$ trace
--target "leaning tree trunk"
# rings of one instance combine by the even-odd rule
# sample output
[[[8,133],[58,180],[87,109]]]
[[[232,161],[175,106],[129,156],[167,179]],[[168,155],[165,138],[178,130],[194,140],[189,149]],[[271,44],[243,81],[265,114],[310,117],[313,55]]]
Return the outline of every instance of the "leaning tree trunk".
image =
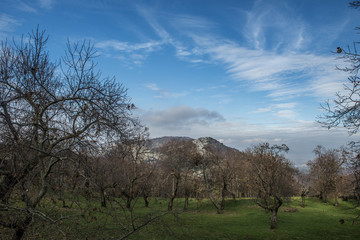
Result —
[[[223,211],[225,207],[225,200],[227,189],[227,185],[225,179],[223,180],[223,184],[221,196],[222,197],[220,205],[221,211]]]
[[[177,194],[179,181],[178,176],[177,178],[174,174],[173,177],[173,185],[172,194],[169,200],[168,207],[168,211],[172,211],[173,207],[173,203],[175,198]]]
[[[223,208],[221,206],[211,193],[209,193],[209,198],[210,200],[217,210],[217,214],[222,214],[223,212]]]
[[[204,169],[203,170],[203,175],[205,183],[206,189],[208,196],[208,197],[217,210],[217,214],[222,214],[223,212],[223,208],[222,210],[221,206],[212,194],[212,190],[209,183],[207,176],[207,175]]]

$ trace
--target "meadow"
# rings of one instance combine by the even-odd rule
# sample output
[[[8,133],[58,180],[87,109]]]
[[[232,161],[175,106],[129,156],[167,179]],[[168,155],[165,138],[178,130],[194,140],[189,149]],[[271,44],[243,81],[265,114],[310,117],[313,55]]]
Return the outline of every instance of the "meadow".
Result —
[[[317,199],[307,199],[307,206],[304,208],[299,207],[301,203],[300,198],[293,198],[291,202],[285,204],[279,209],[277,229],[273,230],[269,229],[270,223],[270,214],[266,212],[255,204],[252,199],[244,199],[233,201],[229,200],[226,205],[224,214],[216,214],[210,203],[206,201],[191,210],[180,215],[177,225],[173,224],[171,235],[160,234],[158,233],[148,234],[144,232],[132,239],[227,239],[360,239],[360,221],[353,223],[353,220],[358,216],[360,208],[355,206],[353,202],[341,202],[340,206],[335,207],[333,203],[324,203]],[[340,219],[344,220],[343,224],[339,223]]]
[[[301,198],[293,198],[279,209],[277,230],[270,230],[270,215],[256,205],[252,199],[228,200],[223,214],[216,214],[215,209],[208,200],[190,200],[190,208],[186,211],[182,211],[183,199],[176,199],[176,209],[173,214],[167,214],[128,237],[128,239],[229,239],[360,239],[360,219],[356,219],[360,210],[354,201],[340,201],[340,205],[336,208],[332,202],[325,203],[315,198],[307,198],[306,208],[301,208]],[[108,214],[112,211],[111,207],[103,208],[95,201],[90,210],[83,213],[87,216],[66,218],[55,224],[51,224],[41,221],[31,226],[24,239],[119,239],[124,233],[120,230],[125,219],[120,210],[116,219]],[[138,217],[143,216],[150,213],[150,209],[166,210],[167,204],[167,199],[153,199],[150,204],[151,209],[143,207],[143,203],[139,200],[136,213]],[[79,215],[80,209],[79,204],[78,207],[62,209],[57,207],[57,215]],[[1,229],[0,239],[9,239],[8,230]],[[343,224],[339,223],[341,219],[345,220]]]

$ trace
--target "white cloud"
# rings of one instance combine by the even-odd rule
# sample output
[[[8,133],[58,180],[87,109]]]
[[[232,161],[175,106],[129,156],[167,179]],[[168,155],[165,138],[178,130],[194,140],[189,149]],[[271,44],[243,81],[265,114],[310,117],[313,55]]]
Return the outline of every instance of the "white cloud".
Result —
[[[139,65],[144,61],[151,52],[161,49],[164,44],[164,41],[152,41],[141,43],[133,43],[123,42],[116,40],[107,40],[105,41],[100,41],[95,44],[95,47],[102,50],[105,54],[107,56],[113,57],[126,63],[134,64]]]
[[[173,15],[171,19],[170,20],[173,27],[178,29],[182,31],[189,29],[199,31],[203,31],[207,32],[211,29],[209,28],[214,28],[218,26],[219,25],[206,19],[198,16],[188,15],[182,14],[184,15]]]
[[[268,108],[259,108],[256,110],[252,112],[250,112],[255,114],[258,113],[262,113],[269,112],[273,109],[270,107],[266,107]]]
[[[289,6],[287,2],[281,1],[265,1],[261,0],[255,2],[252,9],[248,11],[244,11],[246,18],[246,22],[243,28],[243,35],[247,38],[249,45],[256,49],[281,49],[281,51],[295,50],[303,48],[306,44],[310,42],[311,36],[306,31],[306,23],[302,20],[300,16],[296,16],[294,11]]]
[[[247,19],[244,29],[243,35],[248,37],[248,41],[258,45],[252,48],[225,38],[216,35],[213,30],[219,27],[217,24],[197,16],[185,15],[176,15],[169,17],[171,26],[181,34],[190,38],[192,42],[186,41],[186,45],[172,37],[170,33],[159,23],[154,12],[143,8],[139,10],[161,39],[176,48],[176,56],[183,60],[195,63],[209,63],[221,65],[234,80],[246,82],[253,91],[267,91],[268,96],[276,100],[281,100],[304,95],[312,95],[317,97],[326,98],[340,88],[343,80],[335,69],[336,61],[329,56],[323,56],[317,55],[313,52],[306,52],[302,50],[312,41],[307,30],[307,24],[298,16],[294,15],[294,11],[284,2],[276,2],[256,1],[252,10],[245,12]],[[274,39],[265,39],[271,35]],[[273,33],[269,34],[270,29]]]
[[[275,110],[276,109],[289,109],[286,111],[293,111],[290,109],[293,109],[299,104],[295,102],[290,102],[286,103],[271,104],[267,107],[262,108],[258,108],[258,109],[250,113],[256,114],[261,113],[271,112]]]
[[[159,39],[146,42],[133,44],[116,40],[110,40],[99,42],[95,46],[107,52],[110,56],[115,55],[118,59],[140,65],[151,52],[163,50],[165,46],[172,46],[175,50],[175,56],[182,60],[197,64],[202,63],[209,63],[222,66],[233,80],[245,83],[247,87],[254,91],[263,91],[274,100],[283,100],[306,95],[318,97],[322,99],[327,98],[340,89],[344,78],[342,74],[335,70],[336,61],[333,57],[318,55],[314,52],[306,52],[302,50],[312,41],[308,33],[308,25],[298,16],[294,15],[294,11],[283,1],[278,2],[256,1],[250,11],[245,12],[247,20],[244,27],[243,35],[257,46],[250,48],[243,42],[230,40],[215,34],[221,26],[204,18],[190,15],[180,15],[160,14],[153,8],[137,6],[138,12],[146,21],[156,34]],[[275,36],[275,39],[265,39],[269,36]],[[269,34],[270,29],[273,33]]]
[[[167,90],[163,88],[158,87],[157,84],[153,83],[149,84],[145,84],[144,86],[149,89],[156,92],[155,98],[178,98],[186,96],[189,93],[185,92],[170,92]]]
[[[277,108],[294,108],[299,104],[295,102],[291,102],[289,103],[285,103],[275,104],[274,107]]]
[[[204,52],[211,58],[214,63],[218,63],[224,65],[228,73],[234,80],[239,81],[246,82],[248,86],[255,91],[267,91],[269,96],[278,100],[304,95],[312,95],[318,97],[328,97],[329,93],[333,93],[341,87],[344,75],[335,69],[336,60],[330,56],[320,56],[310,53],[279,53],[271,51],[247,49],[234,42],[224,39],[220,40],[216,40],[193,34],[192,36],[198,47],[202,47]]]
[[[152,83],[150,84],[146,84],[145,86],[150,89],[154,91],[157,91],[161,90],[157,85],[156,83]]]
[[[127,42],[123,42],[115,40],[106,40],[108,41],[103,41],[99,42],[95,45],[97,48],[114,50],[119,51],[129,52],[140,51],[151,52],[157,49],[162,45],[163,45],[163,42],[159,41],[152,41],[143,43],[131,44]]]
[[[290,110],[281,110],[276,113],[276,114],[278,117],[285,118],[293,119],[295,118],[297,114],[294,111]]]

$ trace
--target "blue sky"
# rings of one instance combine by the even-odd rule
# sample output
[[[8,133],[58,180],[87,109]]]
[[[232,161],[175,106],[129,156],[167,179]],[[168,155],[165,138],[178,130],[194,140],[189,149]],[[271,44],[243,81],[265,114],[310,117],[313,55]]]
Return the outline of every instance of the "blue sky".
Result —
[[[74,41],[90,40],[101,55],[97,60],[104,76],[114,76],[128,88],[128,93],[137,107],[136,113],[150,129],[151,137],[170,136],[187,136],[192,137],[211,136],[228,145],[242,150],[255,144],[266,141],[275,144],[285,143],[290,147],[289,158],[299,166],[313,158],[312,150],[319,144],[329,147],[338,147],[357,137],[348,137],[346,130],[340,128],[329,131],[316,123],[316,117],[323,113],[319,108],[321,103],[333,97],[346,81],[348,76],[334,68],[344,64],[333,51],[339,46],[345,47],[358,39],[355,27],[360,25],[360,12],[348,7],[348,1],[334,0],[260,0],[256,1],[176,0],[123,1],[116,0],[0,0],[0,39],[18,39],[38,25],[50,35],[48,47],[51,57],[56,60],[63,54],[67,39]]]

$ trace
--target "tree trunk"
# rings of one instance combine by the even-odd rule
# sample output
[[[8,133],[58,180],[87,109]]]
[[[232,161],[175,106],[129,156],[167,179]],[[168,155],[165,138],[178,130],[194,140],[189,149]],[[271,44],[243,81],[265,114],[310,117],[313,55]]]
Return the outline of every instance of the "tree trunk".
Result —
[[[179,181],[178,176],[177,178],[174,174],[173,176],[173,183],[172,196],[170,198],[168,206],[168,211],[172,211],[173,207],[173,202],[177,194]]]
[[[224,210],[225,204],[225,200],[227,189],[227,185],[225,181],[225,179],[223,179],[223,184],[221,197],[222,197],[220,205],[222,211]]]
[[[231,193],[233,201],[236,201],[236,194],[235,193]]]
[[[189,205],[189,196],[187,195],[185,195],[185,201],[184,206],[184,210],[187,210]]]
[[[21,240],[25,232],[25,229],[21,228],[20,229],[16,229],[16,230],[12,238],[12,240]]]
[[[338,196],[336,193],[335,198],[335,205],[336,207],[339,206]]]
[[[147,195],[143,195],[144,203],[145,203],[145,207],[149,207],[148,195],[147,197]]]
[[[221,211],[223,211],[225,207],[225,199],[223,196],[220,203],[220,207]]]
[[[21,224],[19,224],[19,227],[17,227],[14,234],[13,235],[12,240],[21,240],[23,237],[27,228],[31,222],[32,221],[32,217],[31,216],[27,216]]]
[[[173,202],[175,197],[174,196],[170,198],[168,205],[168,211],[172,211],[173,207]]]
[[[101,206],[106,208],[107,207],[105,195],[104,189],[100,189],[101,201]]]
[[[319,194],[319,199],[322,200],[323,200],[323,194],[321,190]]]
[[[271,224],[270,229],[276,229],[277,221],[277,216],[278,208],[274,209],[272,209],[271,212]]]
[[[17,182],[15,177],[12,177],[4,174],[1,179],[0,186],[0,197],[1,201],[3,204],[7,204],[13,190],[13,189]]]
[[[212,195],[213,194],[209,193],[209,198],[217,210],[217,214],[222,214],[223,212],[223,208],[222,210],[221,206],[217,201]]]
[[[301,196],[302,200],[302,206],[301,204],[302,208],[305,208],[305,195],[302,194]]]
[[[217,214],[221,214],[223,213],[223,209],[222,211],[221,207],[217,201],[213,196],[212,194],[212,190],[208,181],[208,179],[205,171],[203,168],[203,175],[208,196],[212,203],[215,207],[217,210]]]

